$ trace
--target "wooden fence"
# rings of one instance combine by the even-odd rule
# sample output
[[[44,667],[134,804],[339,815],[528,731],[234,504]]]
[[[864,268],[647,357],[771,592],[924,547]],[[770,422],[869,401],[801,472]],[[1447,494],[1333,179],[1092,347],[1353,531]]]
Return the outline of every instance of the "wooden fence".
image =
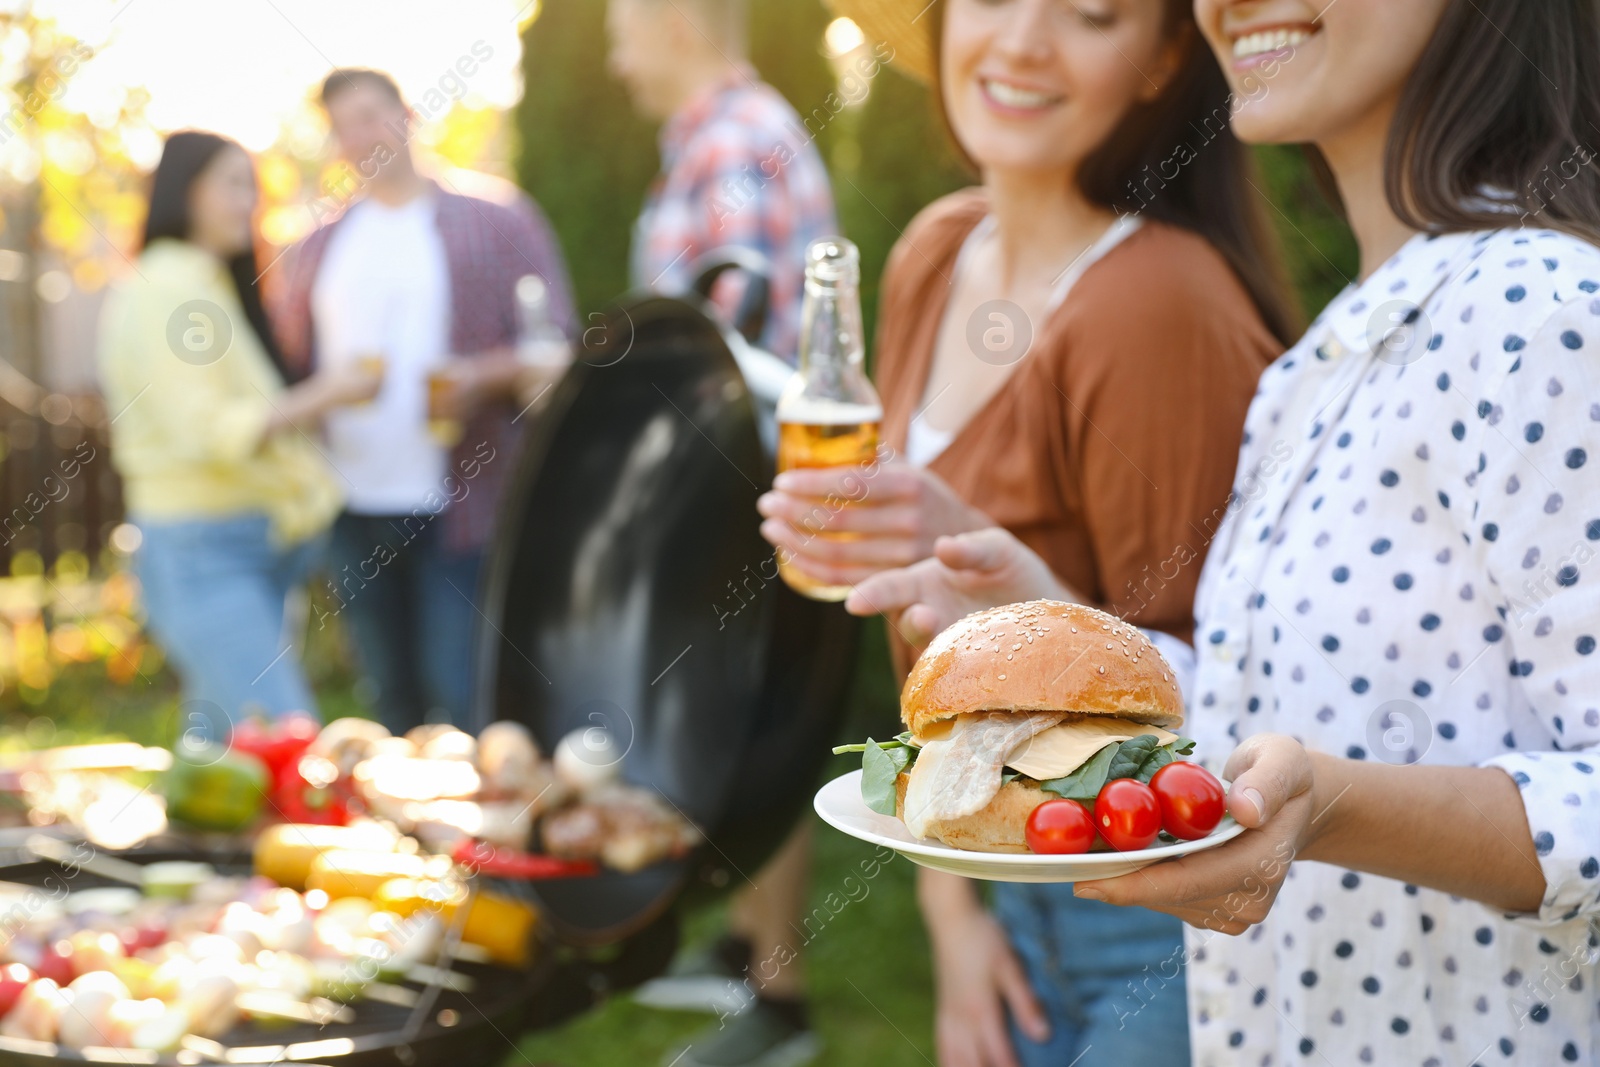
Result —
[[[121,485],[111,463],[108,426],[98,398],[48,394],[39,400],[35,414],[4,406],[0,412],[0,574],[12,574],[19,558],[51,569],[64,552],[83,552],[92,567],[101,563],[113,531],[123,520]]]

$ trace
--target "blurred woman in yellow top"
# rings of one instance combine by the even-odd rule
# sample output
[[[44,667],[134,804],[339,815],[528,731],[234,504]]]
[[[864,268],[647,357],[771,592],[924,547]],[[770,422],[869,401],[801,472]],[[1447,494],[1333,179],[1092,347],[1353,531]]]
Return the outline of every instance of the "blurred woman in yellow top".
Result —
[[[123,478],[130,518],[143,534],[135,562],[150,627],[184,678],[184,721],[224,727],[244,715],[315,711],[312,695],[284,633],[285,596],[302,580],[322,537],[340,508],[341,491],[311,438],[326,411],[370,399],[379,389],[380,375],[359,367],[324,373],[288,387],[258,291],[253,224],[257,193],[252,161],[240,146],[215,134],[185,130],[169,137],[153,178],[143,246],[133,274],[116,287],[106,303],[100,330],[100,368],[111,424],[114,463]]]

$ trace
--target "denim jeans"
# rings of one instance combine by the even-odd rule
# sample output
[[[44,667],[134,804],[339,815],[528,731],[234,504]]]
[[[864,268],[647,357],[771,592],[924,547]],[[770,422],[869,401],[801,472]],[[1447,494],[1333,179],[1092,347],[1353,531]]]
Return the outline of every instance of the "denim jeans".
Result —
[[[150,629],[182,676],[185,703],[198,701],[204,704],[185,707],[181,730],[202,729],[224,739],[227,725],[253,713],[275,716],[297,709],[316,713],[314,698],[285,631],[285,596],[303,581],[321,541],[283,548],[269,541],[267,517],[258,514],[214,519],[159,521],[133,518],[143,537],[134,562]]]
[[[440,519],[425,520],[410,516],[370,516],[345,513],[334,525],[329,574],[341,615],[353,639],[360,667],[380,720],[396,735],[428,721],[445,721],[468,729],[474,664],[474,634],[478,624],[477,589],[481,552],[453,553],[444,546]]]
[[[994,911],[1019,958],[1050,1022],[1051,1034],[1045,1043],[1033,1043],[1013,1025],[1012,1038],[1021,1065],[1030,1067],[1188,1067],[1190,1056],[1181,922],[1176,918],[1139,908],[1124,908],[1072,896],[1072,885],[999,883],[994,886]]]

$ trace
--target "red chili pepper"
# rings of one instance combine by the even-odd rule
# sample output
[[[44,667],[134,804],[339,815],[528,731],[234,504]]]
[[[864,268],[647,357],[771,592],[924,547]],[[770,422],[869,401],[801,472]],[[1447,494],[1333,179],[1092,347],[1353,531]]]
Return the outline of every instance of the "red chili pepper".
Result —
[[[484,842],[468,839],[459,843],[454,850],[452,858],[456,863],[487,876],[523,880],[541,880],[595,875],[598,871],[597,864],[587,860],[570,860],[544,854],[535,854],[513,849],[497,848]]]

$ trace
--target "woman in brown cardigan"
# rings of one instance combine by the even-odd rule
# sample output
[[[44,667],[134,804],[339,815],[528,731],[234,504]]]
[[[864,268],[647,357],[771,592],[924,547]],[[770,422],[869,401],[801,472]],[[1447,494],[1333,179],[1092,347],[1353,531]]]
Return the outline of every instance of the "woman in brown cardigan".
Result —
[[[837,511],[826,531],[859,535],[844,541],[810,536],[798,524],[857,471],[791,471],[762,499],[763,533],[801,568],[834,585],[928,557],[938,536],[999,525],[1026,541],[1082,599],[1188,641],[1198,566],[1227,497],[1246,409],[1260,373],[1295,329],[1279,280],[1243,150],[1224,129],[1229,101],[1217,64],[1198,38],[1185,0],[942,0],[922,15],[926,0],[834,0],[835,9],[894,46],[898,63],[936,84],[951,132],[982,177],[982,186],[944,198],[921,213],[895,248],[885,273],[876,354],[886,442],[896,453],[870,481],[862,504]],[[1180,924],[1156,913],[1100,907],[1071,897],[1070,886],[996,885],[993,918],[964,879],[921,872],[919,893],[933,944],[938,990],[937,1040],[944,1067],[1067,1064],[1093,1045],[1097,1062],[1124,1060],[1145,1064],[1188,1063]],[[904,644],[895,640],[897,669],[907,668]]]

